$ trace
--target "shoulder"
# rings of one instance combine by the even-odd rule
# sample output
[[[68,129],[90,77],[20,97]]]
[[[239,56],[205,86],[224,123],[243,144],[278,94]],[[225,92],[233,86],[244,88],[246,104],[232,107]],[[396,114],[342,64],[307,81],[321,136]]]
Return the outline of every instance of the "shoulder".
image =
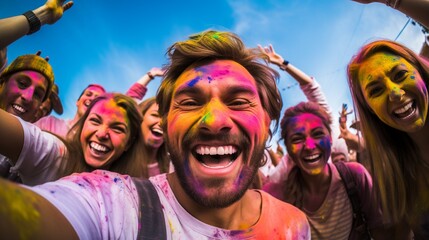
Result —
[[[257,227],[261,227],[265,229],[270,232],[270,236],[275,236],[281,239],[287,238],[288,239],[310,239],[310,226],[307,219],[306,215],[302,211],[296,207],[288,203],[281,201],[262,191],[258,191],[261,193],[263,201],[262,204],[262,212],[260,220]]]
[[[345,162],[344,164],[350,169],[351,173],[355,176],[357,176],[361,178],[371,178],[369,173],[365,167],[361,164],[357,162]]]
[[[127,175],[121,175],[121,174],[104,170],[96,170],[92,172],[73,173],[74,174],[61,178],[58,182],[62,182],[67,185],[76,186],[83,190],[94,191],[99,191],[103,194],[111,195],[111,191],[122,191],[127,190],[131,192],[135,192],[136,191],[134,183],[131,177]]]
[[[353,181],[354,181],[358,189],[359,196],[365,193],[369,194],[372,190],[373,187],[372,178],[370,174],[367,170],[362,164],[355,162],[347,162],[343,164],[348,168]],[[342,179],[343,181],[347,181],[346,179]]]
[[[276,198],[271,195],[270,194],[263,191],[258,191],[261,193],[263,201],[263,205],[265,206],[263,209],[270,212],[275,213],[283,212],[287,212],[289,216],[293,216],[299,219],[306,219],[306,215],[300,210],[296,207],[291,204],[287,203]]]

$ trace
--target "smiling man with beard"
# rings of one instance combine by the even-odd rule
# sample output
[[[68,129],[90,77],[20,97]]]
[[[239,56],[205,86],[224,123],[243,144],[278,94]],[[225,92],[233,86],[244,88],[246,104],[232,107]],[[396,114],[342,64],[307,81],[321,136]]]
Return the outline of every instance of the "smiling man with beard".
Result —
[[[165,77],[157,93],[157,100],[162,121],[163,132],[167,134],[166,141],[176,172],[151,177],[147,182],[155,191],[139,195],[138,187],[141,180],[101,170],[90,173],[76,174],[53,182],[27,189],[5,182],[0,182],[1,219],[0,232],[4,229],[13,229],[18,233],[25,230],[30,236],[44,238],[117,239],[129,239],[144,238],[141,234],[148,229],[145,225],[154,225],[150,234],[158,239],[310,239],[310,229],[304,213],[289,204],[278,200],[263,191],[248,189],[258,169],[265,161],[263,154],[266,142],[271,135],[270,125],[273,120],[277,123],[283,103],[276,85],[277,73],[261,61],[267,57],[255,49],[247,49],[237,35],[228,32],[206,31],[192,36],[187,40],[173,44],[168,51],[171,62],[167,67]],[[160,200],[162,216],[159,225],[150,214],[150,205],[143,200],[147,197],[154,197]],[[156,226],[165,224],[166,235],[158,235]],[[18,221],[12,216],[26,216],[31,216]],[[55,230],[48,230],[50,226],[55,224]],[[22,203],[22,208],[11,208]]]

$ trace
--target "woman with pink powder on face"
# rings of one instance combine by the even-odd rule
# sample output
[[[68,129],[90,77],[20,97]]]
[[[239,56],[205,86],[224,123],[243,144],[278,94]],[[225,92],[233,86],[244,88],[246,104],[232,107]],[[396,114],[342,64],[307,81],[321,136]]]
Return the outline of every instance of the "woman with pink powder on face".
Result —
[[[281,128],[281,135],[287,149],[290,169],[287,178],[277,183],[273,182],[263,186],[264,190],[281,200],[292,204],[304,212],[309,220],[313,239],[367,239],[366,231],[361,232],[355,224],[353,208],[345,187],[344,181],[333,163],[327,163],[331,153],[332,138],[330,126],[331,118],[324,108],[315,102],[302,102],[286,110],[280,124]],[[367,226],[373,239],[393,239],[382,221],[382,217],[373,194],[372,180],[370,175],[361,164],[354,162],[345,163],[355,181],[360,203],[360,209],[366,218]]]
[[[12,170],[19,173],[24,184],[29,185],[34,185],[52,181],[64,176],[77,172],[87,172],[97,169],[103,169],[138,177],[142,175],[141,164],[137,159],[144,154],[141,148],[143,140],[140,129],[142,118],[133,99],[124,95],[116,93],[107,93],[93,100],[84,115],[70,130],[77,133],[65,140],[59,137],[43,131],[31,124],[23,121],[1,110],[0,115],[1,128],[0,133],[0,153],[12,159],[13,165]]]

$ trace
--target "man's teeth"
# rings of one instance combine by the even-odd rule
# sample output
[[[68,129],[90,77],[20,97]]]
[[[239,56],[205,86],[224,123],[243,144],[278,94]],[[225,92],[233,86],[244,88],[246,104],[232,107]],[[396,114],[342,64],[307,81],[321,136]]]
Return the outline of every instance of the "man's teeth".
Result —
[[[403,107],[398,109],[393,112],[396,114],[401,114],[409,110],[412,106],[412,102],[409,103]]]
[[[16,110],[21,113],[25,113],[27,111],[22,107],[18,105],[14,104],[11,106]]]
[[[236,153],[237,149],[235,147],[231,146],[221,146],[217,147],[201,146],[196,149],[196,152],[201,155],[221,155],[232,154]]]
[[[106,152],[110,150],[107,147],[94,142],[91,142],[90,145],[90,147],[100,152]]]
[[[312,155],[309,156],[303,158],[305,159],[308,160],[313,160],[319,157],[321,155],[319,154],[316,154]]]

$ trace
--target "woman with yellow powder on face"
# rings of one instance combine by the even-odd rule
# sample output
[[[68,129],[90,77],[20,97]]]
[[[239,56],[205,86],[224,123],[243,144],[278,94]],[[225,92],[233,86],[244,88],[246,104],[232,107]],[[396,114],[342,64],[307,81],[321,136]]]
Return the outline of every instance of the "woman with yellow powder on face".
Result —
[[[428,239],[429,235],[428,219],[429,215],[429,140],[428,105],[429,62],[406,47],[396,42],[385,40],[380,40],[364,45],[352,59],[348,67],[348,81],[357,112],[360,117],[362,130],[367,149],[369,153],[368,167],[373,177],[386,219],[396,223],[403,221],[412,228],[417,239],[421,238]]]

